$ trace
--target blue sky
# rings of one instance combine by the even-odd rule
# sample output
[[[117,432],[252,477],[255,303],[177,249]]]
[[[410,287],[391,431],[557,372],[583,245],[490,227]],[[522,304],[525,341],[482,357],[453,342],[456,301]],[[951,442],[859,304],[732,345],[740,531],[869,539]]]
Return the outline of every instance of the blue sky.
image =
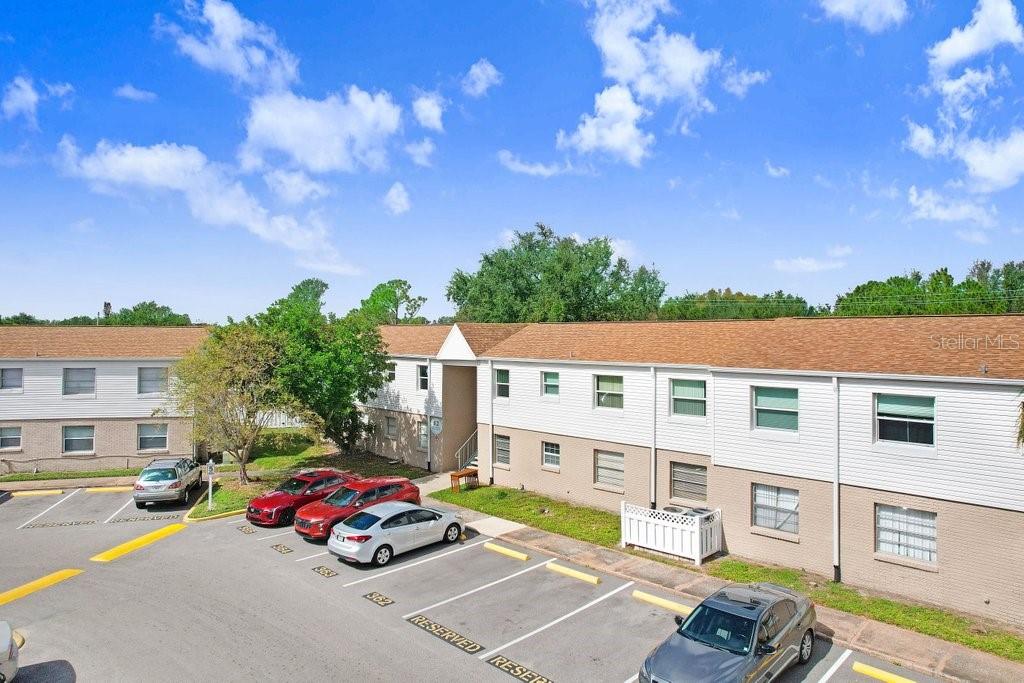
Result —
[[[11,0],[0,12],[0,316],[24,310],[54,318],[153,298],[208,322],[256,312],[309,275],[329,281],[331,308],[344,312],[380,281],[402,276],[430,300],[423,311],[431,317],[451,312],[442,292],[454,268],[474,268],[480,253],[539,220],[564,233],[607,236],[635,263],[653,263],[669,283],[669,294],[726,286],[756,292],[786,289],[819,304],[863,280],[947,265],[961,276],[975,258],[1019,259],[1024,236],[1023,29],[1013,0],[768,0],[761,2],[634,0],[459,3],[413,2],[276,2],[42,3]]]

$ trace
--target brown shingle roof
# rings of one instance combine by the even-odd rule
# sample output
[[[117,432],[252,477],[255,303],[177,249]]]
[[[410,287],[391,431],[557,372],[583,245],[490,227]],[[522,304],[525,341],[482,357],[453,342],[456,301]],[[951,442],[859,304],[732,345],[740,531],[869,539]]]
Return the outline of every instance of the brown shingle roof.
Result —
[[[796,370],[845,373],[871,373],[1011,379],[1024,379],[1024,315],[992,316],[930,316],[858,318],[788,318],[758,321],[702,321],[530,324],[486,351],[486,357],[691,365],[736,368]]]
[[[104,326],[17,326],[0,326],[0,357],[24,359],[35,358],[55,358],[64,359],[87,358],[179,358],[188,350],[201,343],[208,333],[205,326],[176,327]]]
[[[447,335],[451,329],[452,325],[386,325],[379,328],[380,333],[390,355],[412,355],[433,356],[437,354]]]
[[[477,323],[461,322],[456,324],[474,353],[479,356],[492,347],[526,327],[526,323]]]

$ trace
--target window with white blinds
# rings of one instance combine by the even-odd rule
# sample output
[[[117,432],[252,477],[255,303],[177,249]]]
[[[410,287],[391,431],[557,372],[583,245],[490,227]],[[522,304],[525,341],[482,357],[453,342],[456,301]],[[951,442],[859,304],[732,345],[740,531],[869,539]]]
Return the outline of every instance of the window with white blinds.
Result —
[[[622,376],[595,375],[595,405],[599,407],[604,407],[621,409],[624,405],[624,385]]]
[[[670,466],[671,474],[671,497],[690,500],[707,501],[707,467],[688,463],[671,462]]]
[[[754,483],[752,487],[753,504],[752,509],[752,524],[756,526],[795,534],[799,533],[799,490]]]
[[[560,443],[543,442],[542,447],[542,464],[547,467],[560,468]]]
[[[618,488],[624,488],[624,454],[598,450],[595,453],[595,483],[601,484]]]
[[[0,390],[17,390],[23,388],[23,368],[2,368],[0,371]]]
[[[164,393],[167,391],[168,373],[168,368],[164,367],[138,367],[137,389],[137,393],[142,394]]]
[[[937,513],[894,506],[875,504],[875,548],[877,552],[896,555],[919,561],[933,563],[937,561]]]
[[[63,371],[63,395],[82,395],[95,394],[95,368],[65,368]]]
[[[935,409],[935,401],[933,397],[880,394],[875,394],[876,434],[878,440],[930,445],[934,445]]]
[[[706,416],[706,381],[700,380],[670,379],[671,409],[673,415],[700,417]]]
[[[500,435],[494,435],[494,454],[495,462],[504,465],[510,465],[510,439],[508,436]]]
[[[754,387],[753,391],[754,413],[754,427],[762,428],[794,431],[798,430],[798,390],[793,388],[771,387]]]

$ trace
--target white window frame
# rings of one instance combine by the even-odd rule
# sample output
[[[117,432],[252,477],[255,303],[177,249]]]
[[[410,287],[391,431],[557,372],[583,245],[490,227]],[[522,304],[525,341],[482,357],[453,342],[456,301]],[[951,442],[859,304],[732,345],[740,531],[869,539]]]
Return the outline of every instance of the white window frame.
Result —
[[[494,455],[494,464],[508,468],[511,464],[511,439],[508,435],[494,434],[494,445],[493,449]],[[503,451],[505,454],[505,461],[502,460],[499,455],[499,451]],[[498,444],[499,440],[503,440],[505,445],[503,448],[499,448]]]
[[[80,454],[82,455],[95,454],[95,425],[65,425],[61,427],[62,433],[62,454]],[[69,439],[65,431],[70,428],[88,428],[92,430],[91,442],[91,448],[84,450],[67,450],[67,443]],[[82,440],[86,437],[71,437],[71,440]]]
[[[62,398],[94,398],[96,395],[96,387],[97,379],[95,367],[64,367],[62,370]],[[68,393],[67,388],[69,370],[92,370],[92,391],[88,392]]]
[[[499,399],[509,399],[511,392],[511,376],[510,369],[506,368],[494,368],[494,390],[495,394],[494,398]],[[506,381],[502,382],[498,381],[499,373],[505,373]],[[506,394],[504,395],[500,394],[501,387],[505,388]]]
[[[755,482],[751,484],[751,516],[750,521],[752,527],[788,534],[799,535],[800,495],[800,490]],[[796,506],[792,508],[784,507],[779,504],[779,496],[784,492],[796,494]],[[769,511],[775,515],[774,525],[758,524],[758,509]],[[775,503],[757,503],[757,493],[759,488],[770,494],[774,494]],[[794,528],[786,528],[792,520]]]
[[[20,367],[5,367],[0,369],[0,393],[18,394],[23,393],[24,387],[24,368]],[[20,373],[20,380],[18,386],[4,386],[4,375],[15,370]]]
[[[430,436],[428,423],[425,421],[417,421],[417,451],[428,451],[429,443]]]
[[[137,368],[137,394],[141,396],[160,396],[166,394],[169,380],[169,369],[165,366],[141,366]],[[142,375],[144,370],[161,370],[163,376],[162,383],[163,389],[156,391],[143,391],[143,379]],[[153,379],[147,379],[146,382],[153,382]]]
[[[560,371],[540,370],[540,389],[541,397],[547,400],[557,400],[560,395]],[[548,375],[554,375],[554,382],[549,381]],[[554,392],[549,394],[547,390],[550,387],[554,387]]]
[[[429,365],[427,364],[417,364],[417,386],[417,391],[428,391],[430,378]]]
[[[0,426],[0,451],[19,451],[22,449],[23,437],[23,431],[21,426]],[[17,444],[12,444],[4,445],[3,441],[10,441],[17,438]],[[16,430],[16,436],[12,434],[5,435],[4,432],[12,432]]]
[[[623,410],[625,404],[624,400],[625,386],[624,375],[615,375],[595,374],[593,377],[593,403],[594,407],[599,409],[616,411]],[[622,390],[618,392],[610,391],[599,391],[599,380],[602,378],[608,378],[613,379],[618,378],[622,386]],[[608,396],[619,396],[622,406],[615,406],[601,405],[601,395]]]
[[[392,439],[396,439],[398,434],[397,418],[390,416],[385,416],[385,437]]]
[[[933,565],[938,563],[938,516],[935,512],[899,506],[875,503],[874,510],[875,552],[881,555],[902,558],[910,561]],[[918,523],[917,529],[899,528],[895,525],[880,530],[880,515],[883,511],[898,515],[908,513],[930,518],[933,534],[929,536],[921,531],[927,528],[919,525],[921,520],[906,519],[902,522],[907,525]],[[880,537],[881,530],[896,535],[893,541],[882,541]],[[896,547],[895,551],[881,549],[882,544]],[[893,520],[897,523],[901,520]]]
[[[625,485],[625,453],[595,449],[593,457],[593,472],[594,484],[596,487],[608,489],[623,493]],[[601,468],[598,464],[600,455],[612,456],[621,460],[622,484],[601,480]],[[607,467],[604,469],[613,469]]]
[[[558,443],[544,441],[542,444],[542,467],[550,469],[560,469],[560,444]]]
[[[901,447],[929,449],[934,449],[936,445],[936,430],[937,424],[935,407],[937,402],[934,396],[924,396],[913,394],[900,394],[888,392],[874,392],[872,396],[872,402],[874,437],[876,443]],[[904,396],[918,398],[930,398],[933,403],[933,415],[932,419],[894,416],[879,417],[878,410],[878,400],[880,396]],[[896,422],[927,424],[932,424],[932,443],[886,439],[880,436],[881,432],[879,419]]]
[[[751,423],[751,428],[754,430],[780,434],[799,434],[800,416],[799,418],[800,393],[799,388],[793,387],[766,385],[751,386],[750,395],[750,401],[751,411],[750,415]],[[759,408],[757,405],[757,389],[783,389],[795,391],[796,393],[797,409],[775,408]],[[760,426],[757,422],[757,417],[759,409],[771,412],[782,412],[795,414],[797,422],[796,428],[792,429],[780,427]]]
[[[707,417],[707,381],[703,379],[680,377],[669,378],[668,395],[669,416],[678,419],[702,421],[706,421]],[[674,397],[674,386],[676,382],[698,382],[703,384],[704,394],[704,398]],[[704,411],[702,415],[692,415],[684,413],[677,413],[675,410],[675,400],[694,402],[693,403],[703,403]]]
[[[707,466],[684,462],[670,461],[669,481],[670,485],[670,498],[683,500],[698,501],[707,501]],[[682,483],[695,487],[703,486],[703,495],[677,495],[675,487],[677,477],[676,472],[677,468],[681,468],[691,477],[703,475],[703,484],[694,481],[684,482]]]
[[[397,364],[394,362],[388,362],[386,369],[386,380],[389,382],[395,382],[397,375]]]
[[[137,426],[137,449],[141,452],[165,452],[169,450],[169,427],[167,423],[139,423]],[[142,442],[143,438],[152,439],[156,439],[161,438],[160,435],[143,436],[142,432],[144,427],[159,427],[163,427],[163,446],[152,446],[144,447]]]

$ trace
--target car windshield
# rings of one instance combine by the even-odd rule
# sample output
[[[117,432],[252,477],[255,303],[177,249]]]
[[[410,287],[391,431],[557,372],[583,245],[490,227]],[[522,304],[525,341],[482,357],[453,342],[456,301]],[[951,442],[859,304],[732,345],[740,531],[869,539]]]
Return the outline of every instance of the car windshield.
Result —
[[[346,507],[352,504],[359,495],[360,492],[346,487],[341,487],[322,501],[328,504],[339,507]]]
[[[279,485],[275,490],[290,494],[296,494],[301,493],[309,482],[308,480],[293,477]]]
[[[150,470],[145,470],[140,474],[139,481],[142,482],[155,482],[172,481],[178,478],[175,469],[148,469]]]
[[[365,511],[360,511],[351,516],[343,522],[347,526],[359,530],[367,530],[379,521],[380,517]]]
[[[749,654],[755,624],[754,620],[720,610],[701,603],[679,627],[678,633],[683,636],[712,647],[741,655]]]

